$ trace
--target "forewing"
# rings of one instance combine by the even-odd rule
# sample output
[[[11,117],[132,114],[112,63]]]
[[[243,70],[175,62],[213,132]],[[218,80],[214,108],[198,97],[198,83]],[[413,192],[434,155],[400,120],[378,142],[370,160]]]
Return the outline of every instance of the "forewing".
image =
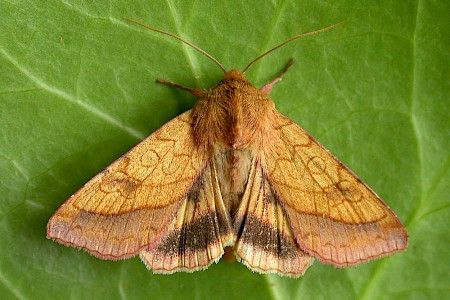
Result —
[[[273,191],[269,182],[263,173],[260,165],[254,160],[250,173],[248,183],[235,219],[234,228],[238,236],[238,240],[235,246],[235,253],[243,263],[253,270],[262,273],[275,273],[295,277],[301,276],[311,264],[314,258],[302,251],[296,243],[289,224],[288,219],[277,195]]]
[[[395,214],[377,195],[354,174],[302,128],[281,114],[277,114],[274,126],[273,147],[264,149],[261,160],[263,168],[274,191],[279,197],[286,212],[297,242],[303,250],[324,262],[340,266],[356,265],[361,262],[387,255],[402,250],[406,249],[408,237],[406,229]]]
[[[188,191],[200,176],[206,165],[206,158],[202,152],[198,151],[193,136],[191,111],[188,111],[169,122],[116,161],[88,182],[59,208],[47,224],[47,236],[60,243],[81,248],[98,257],[109,259],[119,259],[134,256],[141,250],[158,242],[167,230],[167,226],[174,217]]]
[[[141,252],[140,256],[144,263],[155,273],[172,273],[178,271],[186,271],[190,272],[208,267],[212,263],[218,261],[223,254],[225,246],[233,245],[235,240],[229,216],[224,207],[215,172],[214,165],[207,167],[202,175],[191,188],[161,241],[156,245]]]

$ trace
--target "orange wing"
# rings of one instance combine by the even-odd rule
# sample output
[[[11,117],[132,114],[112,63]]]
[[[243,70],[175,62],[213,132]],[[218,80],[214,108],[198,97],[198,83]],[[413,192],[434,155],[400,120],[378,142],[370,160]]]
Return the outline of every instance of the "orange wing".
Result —
[[[231,220],[225,208],[220,190],[215,167],[213,163],[205,169],[201,176],[190,189],[180,208],[170,224],[162,240],[157,245],[148,248],[141,252],[140,256],[144,263],[155,273],[171,273],[179,271],[185,271],[192,272],[196,270],[204,269],[214,262],[218,261],[224,252],[224,247],[234,245],[236,239],[232,229]]]
[[[106,259],[121,259],[136,255],[144,248],[157,244],[163,237],[168,225],[174,217],[188,191],[200,176],[207,163],[204,153],[198,151],[193,136],[191,110],[170,121],[92,179],[64,203],[51,218],[47,226],[47,237],[61,243],[81,248],[95,256]]]
[[[255,161],[253,161],[248,181],[247,187],[236,215],[234,225],[235,232],[238,233],[238,241],[234,247],[236,255],[242,262],[252,270],[262,273],[275,273],[295,277],[301,276],[312,263],[314,258],[302,251],[296,243],[288,222],[286,215],[281,206],[280,200],[264,175],[261,166]]]
[[[327,150],[302,128],[278,112],[275,119],[274,147],[264,149],[261,159],[263,168],[273,189],[277,193],[286,212],[298,245],[306,252],[314,256],[323,262],[333,264],[339,267],[353,265],[406,249],[408,237],[406,229],[390,208],[366,185]]]

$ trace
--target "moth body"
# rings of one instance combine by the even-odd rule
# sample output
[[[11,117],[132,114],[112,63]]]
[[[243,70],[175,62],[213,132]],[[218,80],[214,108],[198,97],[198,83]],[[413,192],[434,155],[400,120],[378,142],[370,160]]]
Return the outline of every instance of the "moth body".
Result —
[[[232,216],[237,209],[248,179],[251,164],[256,154],[260,152],[261,147],[270,147],[271,125],[275,108],[273,101],[263,92],[251,84],[239,70],[231,70],[225,74],[224,78],[216,85],[207,91],[198,99],[193,111],[194,136],[197,146],[208,152],[212,158],[211,163],[216,164],[220,190],[227,210]]]

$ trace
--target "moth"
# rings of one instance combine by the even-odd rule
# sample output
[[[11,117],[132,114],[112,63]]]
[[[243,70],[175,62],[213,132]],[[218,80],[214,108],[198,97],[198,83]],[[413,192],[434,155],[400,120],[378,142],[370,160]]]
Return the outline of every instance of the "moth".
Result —
[[[66,201],[49,220],[47,227],[47,237],[65,245],[80,248],[99,258],[115,260],[130,258],[139,255],[145,265],[155,273],[191,272],[205,268],[222,257],[226,249],[253,271],[300,277],[315,259],[339,267],[352,266],[407,249],[408,233],[398,218],[383,200],[316,140],[301,127],[277,111],[268,94],[285,72],[259,90],[244,77],[245,71],[263,56],[293,40],[333,28],[341,23],[319,30],[297,36],[271,49],[250,63],[242,72],[234,69],[229,72],[214,58],[196,46],[175,35],[129,20],[147,28],[176,38],[211,58],[224,72],[224,77],[218,84],[207,90],[191,89],[169,81],[159,81],[188,91],[198,99],[195,106],[167,123],[92,179]]]

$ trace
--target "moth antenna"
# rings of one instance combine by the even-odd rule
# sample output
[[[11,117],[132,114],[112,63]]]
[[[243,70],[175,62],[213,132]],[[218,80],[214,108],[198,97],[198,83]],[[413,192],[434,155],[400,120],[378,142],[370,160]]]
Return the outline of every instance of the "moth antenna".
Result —
[[[280,44],[267,51],[259,56],[248,64],[242,72],[243,73],[244,73],[256,62],[265,56],[283,46],[290,42],[300,38],[312,35],[329,30],[335,27],[343,25],[347,23],[347,21],[343,21],[327,27],[321,29],[306,33],[295,36]]]
[[[124,17],[124,19],[151,30],[166,35],[170,36],[184,43],[198,51],[210,59],[219,66],[224,73],[228,72],[226,70],[220,62],[211,55],[197,46],[174,34],[161,30],[151,27],[140,22],[126,17]]]

